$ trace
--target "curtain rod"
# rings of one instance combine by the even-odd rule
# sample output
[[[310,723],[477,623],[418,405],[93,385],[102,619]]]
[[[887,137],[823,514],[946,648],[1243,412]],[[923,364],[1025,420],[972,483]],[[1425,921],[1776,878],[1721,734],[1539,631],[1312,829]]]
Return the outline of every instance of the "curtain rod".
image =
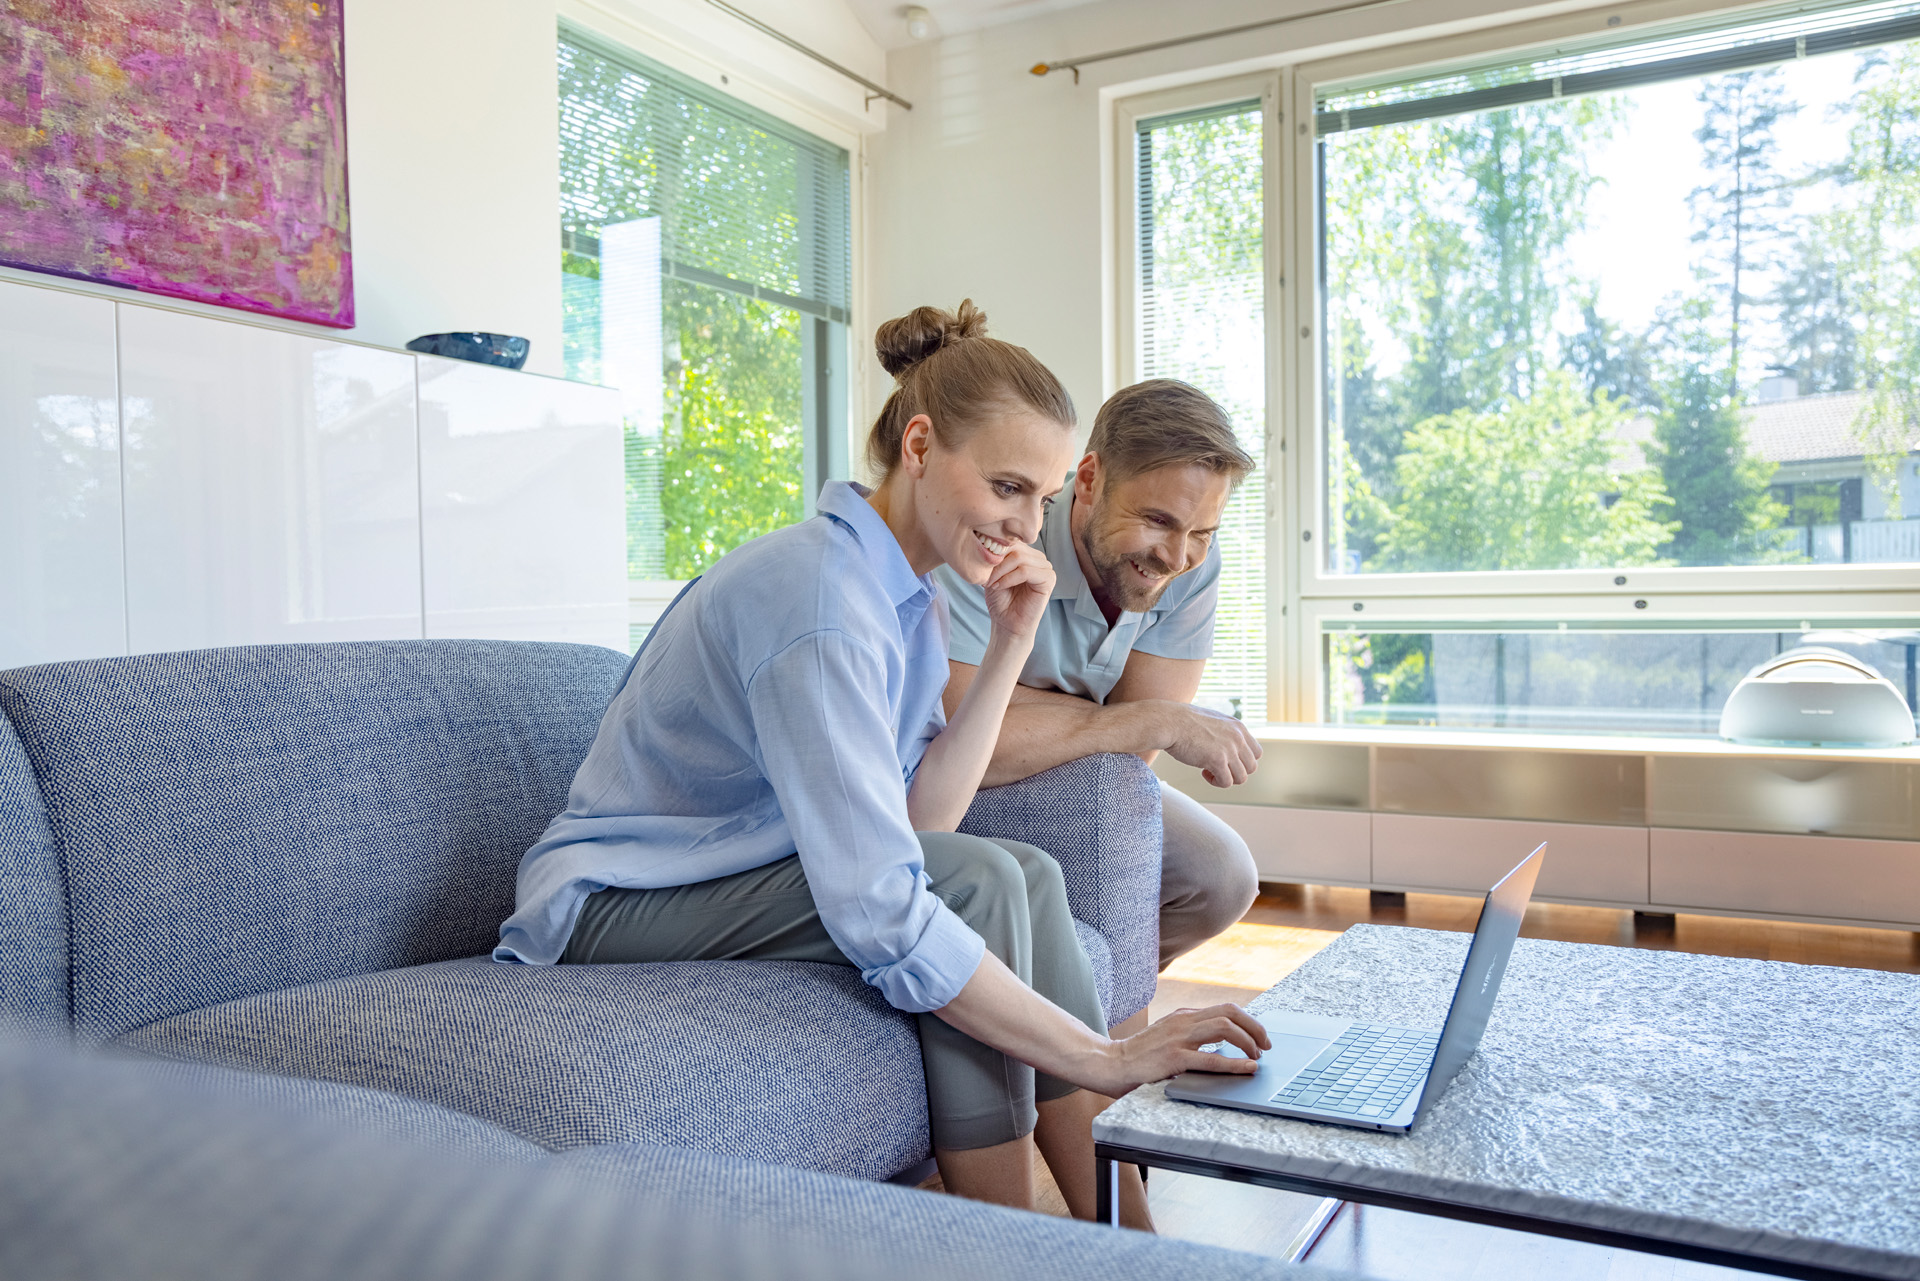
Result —
[[[908,110],[912,109],[911,103],[872,81],[832,60],[723,0],[707,0],[712,6],[725,12],[772,38],[870,90],[866,100],[866,106],[878,97],[893,102]]]
[[[1337,13],[1358,12],[1398,3],[1402,0],[1363,0],[1362,3],[1336,4],[1313,10],[1251,22],[1235,26],[1072,58],[1035,64],[1030,70],[1034,76],[1044,76],[1053,71],[1065,69],[1073,72],[1074,83],[1078,84],[1080,68],[1088,64],[1181,46]]]

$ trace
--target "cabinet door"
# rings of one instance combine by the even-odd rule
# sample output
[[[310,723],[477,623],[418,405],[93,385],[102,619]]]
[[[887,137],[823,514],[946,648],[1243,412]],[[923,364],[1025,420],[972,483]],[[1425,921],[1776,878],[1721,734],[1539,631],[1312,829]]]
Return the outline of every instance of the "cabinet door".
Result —
[[[135,653],[256,643],[420,637],[419,505],[413,357],[223,320],[119,303],[125,424],[129,634]]]
[[[1920,842],[1834,837],[1655,828],[1652,832],[1652,897],[1662,905],[1882,923],[1920,929]]]
[[[114,304],[106,299],[0,281],[0,563],[5,598],[0,600],[0,669],[35,663],[116,655],[126,653],[125,589],[121,516],[120,441],[115,362]]]
[[[1207,806],[1247,842],[1262,880],[1287,882],[1365,885],[1369,882],[1370,815],[1364,811],[1300,808],[1216,803]]]
[[[422,544],[427,636],[575,641],[627,648],[625,489],[619,391],[423,355],[419,360],[421,407]]]
[[[1648,841],[1646,828],[1392,814],[1373,815],[1373,878],[1382,886],[1485,892],[1542,841],[1548,844],[1535,893],[1546,898],[1640,905],[1648,901]]]

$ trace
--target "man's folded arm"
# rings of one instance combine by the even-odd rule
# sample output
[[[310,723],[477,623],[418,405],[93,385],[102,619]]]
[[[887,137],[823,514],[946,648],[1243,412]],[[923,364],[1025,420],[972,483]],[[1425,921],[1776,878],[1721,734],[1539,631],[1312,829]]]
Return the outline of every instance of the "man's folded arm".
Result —
[[[1198,688],[1206,660],[1176,660],[1134,651],[1105,704],[1055,690],[1016,686],[982,787],[990,787],[1018,781],[1068,761],[1100,753],[1135,753],[1149,763],[1172,741],[1179,707],[1190,702]],[[943,697],[950,712],[964,695],[978,670],[976,665],[950,661],[950,679]]]

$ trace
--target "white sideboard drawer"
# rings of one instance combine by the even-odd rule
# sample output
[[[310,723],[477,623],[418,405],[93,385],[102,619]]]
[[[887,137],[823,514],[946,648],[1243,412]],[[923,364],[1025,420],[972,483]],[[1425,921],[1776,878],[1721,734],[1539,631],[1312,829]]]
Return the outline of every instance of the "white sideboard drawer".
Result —
[[[1372,869],[1375,884],[1484,892],[1543,840],[1549,844],[1535,892],[1541,896],[1625,903],[1648,902],[1648,829],[1637,827],[1375,813],[1372,823]]]
[[[1654,828],[1651,834],[1651,883],[1653,900],[1664,905],[1898,923],[1920,923],[1920,842],[1853,838]]]
[[[1209,808],[1247,841],[1262,879],[1292,882],[1316,882],[1329,881],[1365,884],[1370,880],[1370,816],[1366,811],[1227,804],[1211,804]]]

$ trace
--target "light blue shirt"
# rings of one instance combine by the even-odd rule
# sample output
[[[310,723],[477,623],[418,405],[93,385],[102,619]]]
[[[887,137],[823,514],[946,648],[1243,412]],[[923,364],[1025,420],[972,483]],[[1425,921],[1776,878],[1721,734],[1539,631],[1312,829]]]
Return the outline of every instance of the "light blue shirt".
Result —
[[[1048,511],[1037,545],[1055,568],[1056,582],[1019,681],[1028,687],[1057,690],[1104,704],[1135,649],[1170,659],[1205,659],[1210,657],[1221,566],[1218,544],[1211,545],[1202,564],[1172,579],[1154,606],[1143,613],[1122,612],[1110,627],[1080,566],[1071,535],[1072,488]],[[990,630],[984,592],[943,566],[933,572],[949,605],[952,624],[950,655],[954,661],[978,665],[984,660]]]
[[[930,742],[942,731],[948,619],[933,580],[915,575],[893,535],[856,486],[832,481],[823,488],[817,517],[749,542],[725,556],[661,618],[608,710],[561,813],[520,861],[515,912],[502,926],[495,960],[547,964],[560,959],[586,896],[606,887],[654,888],[690,884],[760,867],[797,852],[826,931],[893,1007],[916,1013],[947,1005],[977,970],[984,941],[931,892],[906,807],[907,788]]]

